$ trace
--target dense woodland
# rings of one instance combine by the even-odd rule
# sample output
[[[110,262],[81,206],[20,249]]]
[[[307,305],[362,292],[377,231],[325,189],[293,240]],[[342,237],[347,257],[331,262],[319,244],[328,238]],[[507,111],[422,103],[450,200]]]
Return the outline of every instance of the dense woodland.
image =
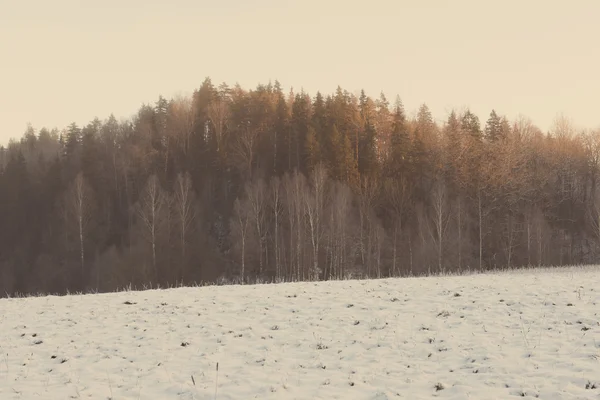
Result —
[[[543,132],[522,116],[512,122],[494,110],[484,122],[467,109],[450,113],[438,124],[425,104],[409,119],[399,97],[391,105],[383,93],[376,98],[354,95],[340,88],[331,95],[284,92],[278,82],[248,90],[223,84],[216,86],[207,78],[191,97],[159,98],[155,104],[143,105],[131,120],[96,119],[83,127],[72,124],[63,130],[28,127],[21,139],[0,150],[0,290],[2,294],[99,290],[110,291],[130,285],[137,287],[224,281],[283,281],[339,279],[351,276],[380,277],[517,266],[592,263],[600,259],[600,131],[577,131],[567,119],[559,117],[550,132]]]

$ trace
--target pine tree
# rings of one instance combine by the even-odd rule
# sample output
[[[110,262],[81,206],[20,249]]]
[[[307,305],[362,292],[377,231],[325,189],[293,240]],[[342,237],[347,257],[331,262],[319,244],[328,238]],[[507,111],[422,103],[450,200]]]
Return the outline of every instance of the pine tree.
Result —
[[[324,144],[325,131],[327,127],[327,111],[325,101],[323,97],[320,92],[317,92],[312,108],[313,110],[311,120],[311,124],[315,131],[316,140],[322,148]]]
[[[5,146],[0,146],[0,177],[4,171],[4,169],[6,162],[6,149],[3,147]]]
[[[70,169],[79,167],[79,151],[81,143],[81,129],[74,122],[69,125],[66,131],[66,139],[64,143],[63,156],[70,167]]]
[[[304,151],[306,158],[306,167],[309,172],[313,171],[314,167],[319,163],[321,159],[320,150],[320,145],[317,139],[316,132],[313,126],[309,126],[305,142],[305,147]]]
[[[406,119],[403,105],[399,97],[397,97],[393,119],[393,123],[390,144],[390,155],[387,161],[387,171],[388,175],[395,178],[399,178],[408,173],[409,158],[410,150],[410,138],[406,123]]]
[[[418,111],[416,125],[412,141],[410,156],[410,173],[419,189],[422,200],[429,195],[429,190],[426,186],[428,180],[432,175],[432,170],[434,166],[431,161],[436,157],[430,157],[431,149],[428,145],[432,143],[436,127],[429,107],[424,103]]]
[[[489,118],[486,123],[485,130],[485,139],[491,142],[495,142],[500,139],[503,131],[502,126],[502,122],[500,118],[497,114],[495,110],[492,110]]]
[[[390,144],[393,119],[389,107],[389,103],[384,93],[380,92],[380,97],[376,102],[376,115],[374,123],[377,134],[377,153],[379,161],[384,160],[388,157]]]
[[[379,162],[377,156],[376,137],[377,133],[374,126],[371,121],[367,121],[361,138],[358,163],[358,170],[360,175],[372,176],[377,174]]]
[[[476,140],[481,141],[482,135],[480,123],[479,118],[468,109],[467,109],[463,115],[461,119],[461,127],[464,132],[469,135]]]
[[[355,181],[356,177],[354,160],[352,152],[352,146],[348,137],[340,132],[335,124],[329,129],[327,152],[327,160],[328,160],[332,178],[341,182],[351,183]]]
[[[307,157],[305,144],[307,143],[307,138],[310,119],[310,102],[306,95],[302,92],[297,94],[292,108],[291,125],[291,129],[293,137],[293,152],[292,159],[294,160],[293,167],[305,173],[307,172]]]
[[[284,95],[281,93],[278,97],[274,127],[275,136],[274,149],[275,175],[280,176],[288,169],[291,158],[289,151],[288,141],[290,138],[290,133],[291,129],[290,124],[290,118],[288,106]]]
[[[32,182],[28,172],[27,163],[22,151],[20,149],[11,152],[3,175],[4,189],[4,217],[0,247],[0,251],[5,259],[12,260],[13,266],[20,266],[9,272],[15,279],[16,291],[27,292],[27,276],[33,262],[34,253],[32,248],[34,235],[38,232],[36,215],[38,210],[35,200]]]

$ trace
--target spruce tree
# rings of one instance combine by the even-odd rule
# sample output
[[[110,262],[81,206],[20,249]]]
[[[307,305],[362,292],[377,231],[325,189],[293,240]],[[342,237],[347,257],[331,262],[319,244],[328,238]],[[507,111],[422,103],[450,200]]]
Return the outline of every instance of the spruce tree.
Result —
[[[461,121],[461,127],[464,132],[469,135],[473,138],[479,141],[482,139],[481,125],[480,124],[479,118],[468,109],[467,109],[463,115]]]
[[[485,130],[485,139],[491,142],[495,142],[500,139],[502,132],[502,123],[500,118],[497,114],[495,110],[492,110],[490,114],[489,118],[486,123]]]

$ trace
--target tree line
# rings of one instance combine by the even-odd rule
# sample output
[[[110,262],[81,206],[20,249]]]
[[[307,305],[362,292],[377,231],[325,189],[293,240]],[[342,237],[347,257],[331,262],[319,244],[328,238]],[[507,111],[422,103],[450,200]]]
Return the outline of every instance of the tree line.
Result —
[[[408,117],[399,97],[391,105],[382,92],[375,100],[362,92],[358,97],[340,88],[330,95],[284,92],[278,81],[250,90],[224,84],[214,86],[208,77],[190,97],[160,98],[153,104],[144,104],[132,119],[97,118],[81,128],[75,122],[62,130],[29,127],[21,138],[0,149],[0,293],[5,294],[88,290],[109,291],[128,286],[162,286],[220,281],[287,281],[399,276],[508,267],[594,263],[600,257],[600,202],[598,182],[600,159],[600,131],[578,131],[567,118],[558,118],[549,132],[543,132],[524,116],[512,121],[492,110],[484,123],[468,109],[452,111],[440,125],[424,103],[413,118]]]

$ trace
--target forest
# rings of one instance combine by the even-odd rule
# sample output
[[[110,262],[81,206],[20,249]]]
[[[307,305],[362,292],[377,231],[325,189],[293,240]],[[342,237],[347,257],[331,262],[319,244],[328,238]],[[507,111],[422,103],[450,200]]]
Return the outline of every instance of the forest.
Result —
[[[600,130],[579,130],[567,117],[558,117],[547,133],[523,115],[511,120],[492,109],[487,120],[482,121],[468,109],[454,110],[437,123],[425,103],[410,118],[398,96],[391,104],[383,93],[374,97],[353,94],[339,87],[331,94],[284,91],[279,82],[258,85],[255,90],[224,84],[214,85],[208,77],[191,96],[159,97],[155,103],[142,105],[133,118],[117,120],[113,115],[78,126],[75,122],[63,129],[29,128],[0,151],[0,295],[118,290],[130,286],[134,288],[233,282],[274,282],[405,276],[531,266],[556,266],[600,261]]]

